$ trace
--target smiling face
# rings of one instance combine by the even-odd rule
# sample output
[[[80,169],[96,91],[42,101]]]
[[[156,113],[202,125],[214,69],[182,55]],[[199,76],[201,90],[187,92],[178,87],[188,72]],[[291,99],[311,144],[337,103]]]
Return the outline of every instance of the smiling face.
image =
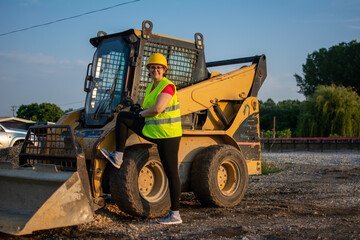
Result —
[[[152,78],[157,81],[158,81],[162,80],[164,76],[163,76],[165,72],[165,70],[164,66],[157,64],[153,64],[149,66],[148,69],[151,79]]]

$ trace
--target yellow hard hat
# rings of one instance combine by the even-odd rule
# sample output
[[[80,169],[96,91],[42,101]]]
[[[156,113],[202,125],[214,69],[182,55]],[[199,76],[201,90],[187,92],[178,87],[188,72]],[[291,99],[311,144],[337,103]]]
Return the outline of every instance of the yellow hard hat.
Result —
[[[167,61],[163,54],[159,53],[155,53],[150,56],[146,65],[147,69],[149,66],[149,65],[156,64],[161,65],[165,67],[165,71],[168,68]]]

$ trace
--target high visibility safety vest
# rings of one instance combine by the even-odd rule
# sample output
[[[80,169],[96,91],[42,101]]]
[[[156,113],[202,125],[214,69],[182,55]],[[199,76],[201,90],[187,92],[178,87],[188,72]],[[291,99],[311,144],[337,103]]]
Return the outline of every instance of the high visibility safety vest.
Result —
[[[163,112],[155,116],[151,117],[145,117],[145,125],[142,131],[145,136],[152,138],[158,139],[167,138],[178,137],[182,135],[181,121],[181,117],[179,103],[177,99],[177,92],[175,86],[175,92],[172,98]],[[143,103],[143,108],[146,109],[151,107],[155,105],[158,96],[166,86],[170,84],[175,85],[170,81],[164,77],[159,83],[157,87],[151,91],[153,83],[148,86],[145,92],[145,97]]]

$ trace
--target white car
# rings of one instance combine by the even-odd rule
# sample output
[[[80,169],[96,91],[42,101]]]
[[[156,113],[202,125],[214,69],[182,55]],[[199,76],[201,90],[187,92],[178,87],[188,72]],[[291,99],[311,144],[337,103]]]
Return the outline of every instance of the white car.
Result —
[[[21,143],[24,142],[27,132],[26,130],[9,128],[5,128],[4,126],[0,124],[0,149],[5,148],[12,147]]]

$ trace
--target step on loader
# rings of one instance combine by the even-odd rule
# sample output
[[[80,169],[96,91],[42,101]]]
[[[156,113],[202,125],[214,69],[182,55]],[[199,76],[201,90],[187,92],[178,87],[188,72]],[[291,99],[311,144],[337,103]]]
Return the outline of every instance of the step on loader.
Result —
[[[167,58],[168,64],[167,76],[177,87],[182,121],[183,135],[180,143],[179,160],[179,168],[182,192],[193,191],[198,200],[205,206],[232,207],[238,205],[246,192],[249,174],[261,174],[258,92],[266,77],[266,57],[262,55],[211,62],[205,62],[203,34],[197,33],[193,42],[152,33],[153,24],[149,21],[143,21],[142,30],[131,29],[120,33],[110,34],[101,31],[89,41],[96,49],[92,61],[87,68],[84,89],[86,93],[85,107],[63,115],[55,125],[30,127],[19,157],[19,167],[14,168],[8,163],[0,163],[0,231],[8,234],[19,235],[30,234],[35,231],[81,224],[92,221],[96,210],[104,206],[106,198],[111,197],[121,211],[136,217],[148,218],[159,217],[168,211],[170,207],[168,183],[156,147],[130,131],[124,154],[124,162],[120,169],[116,169],[101,155],[100,148],[115,150],[115,123],[117,114],[122,111],[131,111],[133,104],[141,104],[145,94],[145,89],[151,81],[145,66],[148,59],[153,53],[161,53]],[[228,73],[209,72],[209,68],[237,63],[240,67]]]

